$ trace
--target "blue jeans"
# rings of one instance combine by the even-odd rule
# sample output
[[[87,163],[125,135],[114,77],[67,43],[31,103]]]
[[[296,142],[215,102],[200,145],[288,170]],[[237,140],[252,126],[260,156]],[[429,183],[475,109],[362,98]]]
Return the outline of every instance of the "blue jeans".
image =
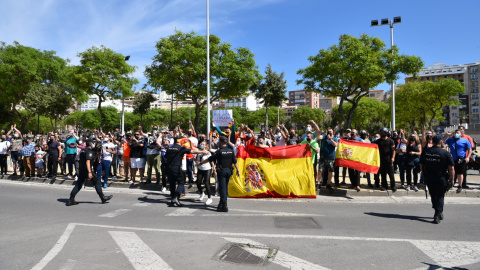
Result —
[[[101,163],[98,164],[97,169],[97,177],[99,182],[101,182],[102,176],[102,170],[105,171],[104,181],[104,185],[107,185],[109,174],[110,169],[111,161],[107,160],[102,160]]]
[[[186,160],[187,170],[187,176],[189,180],[189,184],[193,184],[194,181],[193,170],[194,159],[188,159]]]

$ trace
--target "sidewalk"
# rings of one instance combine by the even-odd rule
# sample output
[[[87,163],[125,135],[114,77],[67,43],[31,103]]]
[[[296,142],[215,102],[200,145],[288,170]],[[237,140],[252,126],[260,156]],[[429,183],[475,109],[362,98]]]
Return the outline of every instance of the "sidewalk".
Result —
[[[368,188],[367,183],[367,179],[363,178],[363,174],[362,172],[361,185],[362,190],[357,192],[355,189],[350,189],[348,174],[345,179],[347,184],[335,189],[332,193],[324,187],[317,191],[317,195],[324,196],[351,197],[363,197],[372,196],[387,197],[391,196],[400,197],[406,196],[411,197],[425,197],[425,192],[423,188],[416,192],[412,190],[408,191],[400,188],[400,178],[398,173],[395,174],[396,184],[398,189],[395,193],[391,190],[381,191],[375,188]],[[456,192],[456,188],[452,188],[447,194],[446,197],[473,197],[480,198],[480,176],[477,171],[470,170],[468,171],[467,182],[470,189],[463,189],[463,191],[457,194]],[[28,182],[62,185],[74,185],[74,180],[67,180],[60,176],[55,180],[44,178],[36,178],[38,177],[26,178],[17,177],[10,175],[0,176],[0,179],[4,180]],[[143,182],[137,182],[130,184],[125,181],[121,181],[117,180],[108,182],[108,187],[149,190],[161,191],[162,187],[161,185],[155,185],[156,179],[152,179],[152,184],[147,184]],[[185,185],[187,194],[197,194],[196,184],[188,190],[188,184]],[[211,180],[211,189],[213,193],[215,190],[215,183],[213,177]],[[86,181],[86,186],[92,186],[91,181]],[[373,174],[371,174],[371,179],[373,185],[374,183]],[[340,175],[340,181],[342,181],[342,177]]]

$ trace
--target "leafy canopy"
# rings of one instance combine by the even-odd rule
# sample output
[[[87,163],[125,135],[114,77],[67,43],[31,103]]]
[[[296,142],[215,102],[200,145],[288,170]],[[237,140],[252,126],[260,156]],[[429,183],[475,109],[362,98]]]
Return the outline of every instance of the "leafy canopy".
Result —
[[[367,96],[369,90],[384,82],[391,82],[399,78],[399,73],[416,74],[423,67],[424,63],[419,57],[399,54],[399,49],[395,46],[391,49],[387,49],[384,42],[381,39],[364,34],[358,38],[345,34],[340,36],[339,40],[339,44],[331,46],[330,48],[320,50],[318,55],[308,57],[311,65],[298,71],[297,74],[302,75],[302,79],[296,81],[299,84],[304,84],[307,90],[314,91],[330,97],[340,97],[339,109],[338,112],[343,119],[347,128],[351,126],[353,114],[361,98]],[[352,104],[351,109],[347,112],[344,111],[343,104],[345,101]]]

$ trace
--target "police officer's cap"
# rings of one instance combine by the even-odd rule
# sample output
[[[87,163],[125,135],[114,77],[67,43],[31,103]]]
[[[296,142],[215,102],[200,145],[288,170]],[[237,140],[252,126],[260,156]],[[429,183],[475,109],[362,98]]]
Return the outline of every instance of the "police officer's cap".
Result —
[[[388,129],[386,127],[382,127],[381,129],[380,127],[379,133],[383,132],[382,131],[386,133],[388,133]]]
[[[228,138],[225,136],[221,136],[220,139],[220,143],[228,143]]]
[[[433,136],[432,141],[434,144],[438,144],[442,141],[443,137],[442,135],[435,135],[437,136]]]

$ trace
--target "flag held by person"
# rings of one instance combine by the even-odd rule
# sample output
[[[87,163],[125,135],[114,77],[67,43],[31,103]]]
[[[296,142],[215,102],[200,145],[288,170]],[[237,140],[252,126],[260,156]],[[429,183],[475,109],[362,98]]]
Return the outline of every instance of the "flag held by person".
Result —
[[[350,140],[340,139],[337,147],[335,161],[336,166],[349,168],[368,173],[378,173],[380,165],[380,158],[378,146],[377,144],[367,143],[354,141]]]
[[[237,158],[238,165],[240,172],[240,178],[234,173],[229,183],[228,192],[230,197],[249,198],[316,198],[316,193],[311,152],[307,144],[300,145],[282,146],[266,148],[261,148],[251,145],[238,147]]]

